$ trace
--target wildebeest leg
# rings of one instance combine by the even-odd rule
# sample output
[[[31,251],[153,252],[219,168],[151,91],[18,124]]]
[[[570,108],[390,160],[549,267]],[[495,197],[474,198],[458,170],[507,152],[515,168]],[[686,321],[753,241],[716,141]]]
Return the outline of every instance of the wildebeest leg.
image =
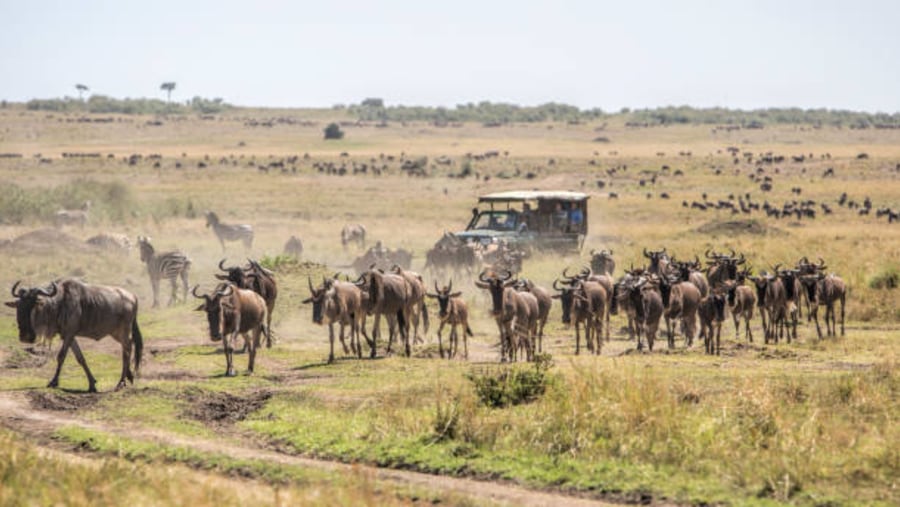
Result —
[[[822,336],[821,330],[817,316],[818,310],[816,307],[812,307],[807,313],[808,319],[812,319],[815,323],[817,332],[818,339],[821,340]],[[826,328],[827,326],[827,311],[826,309]]]
[[[339,333],[339,338],[345,355],[350,354],[350,350],[347,345],[345,341],[345,324],[342,322],[339,323],[340,328]]]
[[[249,344],[248,355],[248,372],[253,373],[254,369],[256,353],[258,347],[260,343],[260,334],[261,332],[259,328],[255,328],[253,332],[252,343],[250,338],[248,338],[247,333],[244,333],[243,336],[245,344]]]
[[[842,294],[840,298],[841,308],[841,337],[845,336],[845,303],[846,295]]]
[[[575,319],[575,323],[576,345],[576,349],[575,354],[578,355],[580,354],[580,328],[579,321]]]
[[[355,313],[351,315],[351,344],[355,343],[356,350],[358,359],[362,359],[362,344],[359,336],[360,332],[359,327],[359,322],[357,318]]]
[[[62,344],[57,356],[57,367],[54,376],[48,384],[47,387],[52,388],[58,387],[58,383],[61,370],[69,348],[76,338],[72,337],[63,337]]]
[[[670,318],[667,316],[664,317],[665,320],[668,346],[669,349],[673,349],[675,345],[674,344],[674,331],[672,328]]]
[[[746,336],[751,343],[753,342],[753,338],[751,329],[750,322],[752,318],[752,313],[744,316]]]
[[[231,336],[226,336],[223,343],[226,360],[226,370],[225,377],[231,377],[236,376],[236,372],[233,365],[233,357],[234,345],[237,339],[238,332],[234,332]]]
[[[439,354],[442,359],[444,358],[444,354],[442,345],[442,341],[441,334],[445,324],[445,321],[442,320],[439,325],[437,332],[439,350]],[[450,350],[448,353],[449,357],[452,357],[452,338],[453,328],[451,325],[451,333]]]
[[[334,334],[333,323],[329,323],[328,328],[329,326],[329,337],[330,349],[328,361],[329,364],[335,362],[334,351]]]
[[[97,392],[96,385],[96,380],[93,376],[88,367],[85,359],[75,338],[73,336],[71,347],[76,359],[83,369],[87,377],[89,384],[88,392],[94,393]],[[124,387],[124,379],[119,381]]]
[[[652,323],[645,331],[646,339],[648,345],[648,349],[651,353],[653,350],[655,340],[657,331],[657,327],[653,327]],[[638,340],[640,344],[640,330],[638,334]]]
[[[122,375],[115,389],[118,390],[126,386],[126,379],[133,384],[134,378],[130,368],[131,362],[131,354],[132,346],[131,339],[127,339],[120,342],[122,346]]]

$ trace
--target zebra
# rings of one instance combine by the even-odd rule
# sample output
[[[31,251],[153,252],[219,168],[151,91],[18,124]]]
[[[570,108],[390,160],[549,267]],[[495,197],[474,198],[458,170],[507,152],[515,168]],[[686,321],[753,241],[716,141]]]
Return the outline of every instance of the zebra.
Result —
[[[176,278],[180,277],[183,285],[183,300],[187,302],[188,282],[188,276],[191,264],[191,260],[183,253],[179,251],[173,251],[156,254],[149,237],[138,236],[141,260],[146,264],[153,292],[153,307],[159,307],[158,296],[160,279],[165,278],[170,280],[172,292],[169,305],[177,301]]]
[[[217,215],[211,211],[206,212],[207,221],[206,226],[212,227],[222,246],[223,252],[225,251],[225,241],[242,241],[245,249],[250,250],[253,240],[253,230],[252,226],[245,224],[233,225],[221,223]]]

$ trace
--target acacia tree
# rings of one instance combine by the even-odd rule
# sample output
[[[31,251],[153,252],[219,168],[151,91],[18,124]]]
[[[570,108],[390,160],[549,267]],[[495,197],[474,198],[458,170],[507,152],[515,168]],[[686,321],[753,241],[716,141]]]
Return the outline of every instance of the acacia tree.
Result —
[[[171,95],[172,91],[176,88],[176,83],[174,82],[165,82],[161,84],[160,88],[161,90],[165,90],[167,93],[167,101],[171,103]]]
[[[82,100],[83,94],[85,92],[89,90],[88,86],[79,83],[79,84],[74,85],[77,90],[79,94],[79,100]]]

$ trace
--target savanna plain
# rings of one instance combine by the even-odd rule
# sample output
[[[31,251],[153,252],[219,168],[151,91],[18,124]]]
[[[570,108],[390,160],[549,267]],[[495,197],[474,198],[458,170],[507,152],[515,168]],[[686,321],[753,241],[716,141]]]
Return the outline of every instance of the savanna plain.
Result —
[[[16,280],[35,287],[67,275],[125,288],[137,294],[145,349],[140,377],[125,389],[113,391],[120,372],[120,350],[114,341],[79,339],[101,393],[90,395],[82,369],[71,356],[64,365],[59,390],[45,387],[55,367],[59,339],[29,347],[19,343],[14,309],[0,309],[0,505],[223,505],[242,504],[367,505],[452,504],[573,505],[597,503],[772,505],[897,505],[900,501],[900,372],[898,368],[900,224],[875,213],[880,208],[900,209],[900,131],[791,124],[721,130],[709,125],[626,126],[624,121],[437,125],[424,122],[362,123],[340,110],[233,110],[210,116],[87,115],[37,112],[10,105],[0,110],[0,153],[23,155],[0,158],[0,285],[7,297]],[[338,361],[328,364],[328,330],[312,323],[308,285],[347,268],[361,250],[342,248],[339,233],[344,224],[364,223],[370,242],[409,250],[428,287],[448,282],[423,271],[425,253],[445,232],[463,229],[480,194],[512,189],[571,190],[589,193],[589,232],[581,254],[537,252],[524,260],[522,275],[548,288],[567,266],[571,273],[588,263],[590,249],[612,249],[618,270],[647,263],[641,251],[663,249],[681,259],[703,258],[707,250],[744,253],[755,273],[820,258],[847,282],[846,335],[819,339],[804,314],[794,343],[765,344],[758,313],[753,320],[754,342],[736,336],[730,315],[725,317],[721,356],[707,356],[696,342],[689,349],[679,337],[671,350],[660,339],[653,352],[637,351],[621,315],[612,317],[612,336],[599,355],[575,354],[574,330],[562,324],[559,305],[551,309],[541,364],[501,364],[489,297],[466,276],[452,280],[471,310],[468,360],[439,358],[436,345],[437,311],[430,302],[431,328],[409,358],[380,349],[376,359],[355,359],[338,348]],[[191,259],[190,284],[211,291],[221,258],[233,266],[253,257],[275,272],[280,292],[273,315],[274,346],[260,350],[254,374],[246,375],[246,355],[236,354],[237,377],[226,377],[222,345],[210,341],[205,317],[190,294],[168,307],[169,285],[163,280],[159,307],[153,309],[150,282],[138,252],[99,250],[84,241],[102,232],[150,237],[157,251],[181,250]],[[522,403],[493,408],[479,398],[478,381],[512,372],[539,379],[541,389]],[[781,218],[689,206],[747,195],[756,203],[814,200],[817,217]],[[251,223],[256,233],[251,250],[230,242],[223,251],[203,215],[209,209],[227,223]],[[91,201],[87,225],[53,226],[56,211],[76,208]],[[301,237],[305,249],[299,260],[281,254],[289,236]],[[344,139],[325,141],[322,130],[331,120],[342,124]],[[422,157],[425,176],[409,177],[399,166]],[[837,202],[843,192],[855,203],[872,202],[868,215]],[[349,168],[345,176],[317,170],[326,163]],[[352,174],[363,163],[386,171]],[[757,165],[767,152],[785,160]],[[764,175],[773,179],[770,192],[760,190]]]

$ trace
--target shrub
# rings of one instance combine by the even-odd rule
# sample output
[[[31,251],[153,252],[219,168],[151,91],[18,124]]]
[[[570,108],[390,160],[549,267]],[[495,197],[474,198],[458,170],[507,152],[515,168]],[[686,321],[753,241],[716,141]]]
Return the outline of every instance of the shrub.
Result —
[[[324,130],[324,138],[327,140],[341,140],[344,136],[344,132],[340,128],[340,126],[336,123],[330,123]]]
[[[505,368],[498,372],[471,373],[466,376],[475,386],[476,393],[482,404],[494,408],[500,408],[534,401],[544,393],[550,381],[548,371],[552,364],[552,356],[548,354],[538,354],[532,366],[522,367],[515,365]]]
[[[896,289],[900,284],[900,270],[896,267],[892,266],[884,269],[874,275],[869,282],[869,287],[873,289]]]

